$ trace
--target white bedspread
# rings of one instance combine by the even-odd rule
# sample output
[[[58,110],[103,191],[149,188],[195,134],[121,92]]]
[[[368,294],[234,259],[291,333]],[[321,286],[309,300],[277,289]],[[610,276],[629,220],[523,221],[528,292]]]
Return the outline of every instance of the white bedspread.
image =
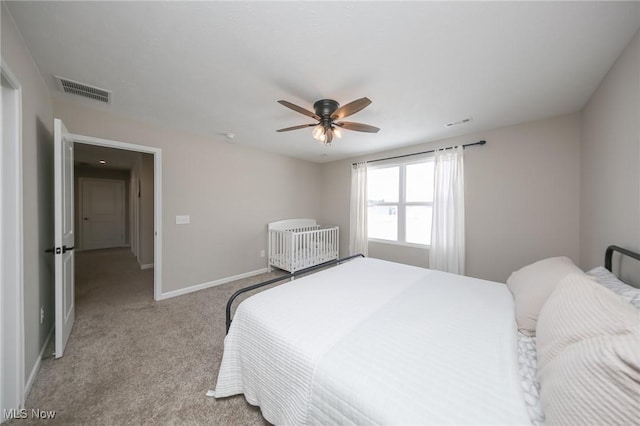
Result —
[[[215,392],[217,398],[243,393],[249,403],[260,406],[264,417],[273,424],[369,424],[373,423],[396,424],[529,424],[518,377],[517,340],[512,298],[505,285],[372,259],[357,259],[340,266],[280,286],[249,298],[238,307],[228,336]]]

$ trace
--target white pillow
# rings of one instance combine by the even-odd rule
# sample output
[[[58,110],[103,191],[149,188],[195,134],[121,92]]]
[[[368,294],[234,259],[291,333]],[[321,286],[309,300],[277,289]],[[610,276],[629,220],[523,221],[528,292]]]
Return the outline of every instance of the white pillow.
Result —
[[[609,289],[633,305],[638,309],[640,309],[640,288],[633,287],[621,281],[613,274],[605,268],[601,266],[599,266],[587,272],[587,274],[595,277],[598,283]]]
[[[539,313],[546,300],[556,286],[563,278],[572,273],[584,274],[568,257],[555,257],[542,260],[526,266],[517,271],[513,272],[507,281],[507,285],[514,298],[515,312],[518,328],[524,335],[534,336]]]
[[[640,313],[625,301],[597,283],[584,274],[570,274],[561,281],[549,297],[540,312],[537,324],[536,335],[536,344],[538,364],[539,369],[543,369],[551,360],[567,346],[579,341],[605,335],[617,335],[630,332],[633,328],[639,326],[635,322],[640,320]]]
[[[572,274],[564,279],[548,299],[539,315],[536,341],[538,353],[538,377],[541,387],[540,393],[541,403],[547,425],[624,425],[637,424],[640,417],[640,311],[598,284],[580,275]]]

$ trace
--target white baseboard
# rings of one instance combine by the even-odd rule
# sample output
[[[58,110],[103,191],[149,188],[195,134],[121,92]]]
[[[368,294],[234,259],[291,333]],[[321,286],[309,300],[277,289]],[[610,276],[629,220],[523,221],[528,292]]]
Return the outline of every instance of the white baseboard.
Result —
[[[39,354],[37,360],[30,373],[24,388],[24,402],[27,398],[34,383],[40,368],[45,351],[49,345],[51,340],[54,335],[55,326],[52,326],[51,329]]]
[[[151,264],[146,264],[140,265],[141,270],[149,269],[153,269],[154,268],[154,264],[153,263]]]
[[[241,279],[247,278],[267,272],[267,268],[263,268],[261,269],[217,280],[203,283],[195,285],[181,289],[159,294],[161,295],[157,300],[162,300],[186,294],[197,291],[216,286]]]

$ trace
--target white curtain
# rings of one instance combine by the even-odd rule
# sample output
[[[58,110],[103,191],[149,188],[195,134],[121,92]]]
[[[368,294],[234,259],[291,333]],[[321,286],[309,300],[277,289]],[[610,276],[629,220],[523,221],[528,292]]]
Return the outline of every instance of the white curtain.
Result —
[[[367,185],[367,166],[365,162],[355,164],[352,169],[350,215],[350,240],[349,251],[350,255],[361,253],[368,256],[368,243],[367,212],[368,208]]]
[[[463,148],[459,146],[452,149],[436,151],[435,160],[435,176],[431,247],[429,253],[429,268],[435,269],[462,275],[465,273],[465,239]]]

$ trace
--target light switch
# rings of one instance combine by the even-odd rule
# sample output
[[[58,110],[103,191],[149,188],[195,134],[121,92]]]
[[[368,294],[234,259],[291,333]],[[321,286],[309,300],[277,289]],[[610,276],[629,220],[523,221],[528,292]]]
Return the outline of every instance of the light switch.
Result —
[[[177,215],[176,218],[176,224],[189,224],[190,222],[190,216],[188,215]]]

